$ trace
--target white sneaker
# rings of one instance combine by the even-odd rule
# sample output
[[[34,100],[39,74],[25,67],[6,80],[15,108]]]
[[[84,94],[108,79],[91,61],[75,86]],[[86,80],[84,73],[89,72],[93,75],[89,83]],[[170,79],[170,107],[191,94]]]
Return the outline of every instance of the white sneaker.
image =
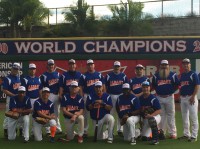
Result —
[[[133,138],[132,137],[130,145],[131,144],[132,145],[136,145],[136,140],[137,139]]]
[[[108,137],[107,143],[113,144],[111,143],[113,143],[113,139],[109,138]]]

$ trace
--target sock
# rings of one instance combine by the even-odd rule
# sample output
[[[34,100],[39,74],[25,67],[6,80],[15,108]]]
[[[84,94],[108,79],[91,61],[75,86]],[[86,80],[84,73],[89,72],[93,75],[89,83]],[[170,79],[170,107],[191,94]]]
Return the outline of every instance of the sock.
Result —
[[[55,137],[56,129],[57,129],[56,126],[51,126],[50,129],[51,133],[51,137]]]

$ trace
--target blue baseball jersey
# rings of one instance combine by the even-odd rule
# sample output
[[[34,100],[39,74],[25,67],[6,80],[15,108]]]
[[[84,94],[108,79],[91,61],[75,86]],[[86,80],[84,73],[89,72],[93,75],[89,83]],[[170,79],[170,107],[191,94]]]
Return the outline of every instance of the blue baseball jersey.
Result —
[[[200,84],[199,78],[196,72],[192,71],[191,71],[187,73],[182,73],[180,79],[180,86],[181,84],[180,91],[180,95],[184,96],[188,95],[192,95],[195,89],[195,86]]]
[[[31,104],[30,99],[28,96],[24,96],[23,100],[21,101],[19,100],[18,95],[16,96],[11,97],[10,104],[9,103],[9,108],[10,110],[15,109],[22,110],[27,109],[31,109],[32,108]]]
[[[142,92],[142,84],[145,80],[146,81],[150,82],[149,78],[145,77],[147,76],[143,76],[141,77],[137,78],[139,77],[135,77],[129,80],[131,81],[129,82],[131,90],[134,94],[138,94]]]
[[[100,81],[104,84],[105,84],[105,82],[103,76],[102,77],[101,73],[94,71],[96,72],[92,73],[87,72],[81,76],[79,81],[79,85],[83,87],[83,92],[87,94],[90,94],[95,92],[94,87],[95,82]]]
[[[42,88],[41,82],[40,79],[41,78],[28,76],[24,78],[23,78],[21,82],[22,83],[22,87],[23,85],[26,89],[26,95],[31,98],[33,99],[38,98],[39,98],[39,90],[43,89]]]
[[[139,98],[141,109],[143,110],[150,107],[154,109],[155,110],[160,110],[161,108],[161,106],[159,100],[156,98],[157,97],[151,94],[146,98],[144,98],[144,95],[141,95]]]
[[[117,95],[122,93],[122,86],[124,83],[128,83],[128,81],[127,77],[124,73],[120,72],[119,74],[114,74],[116,73],[112,72],[108,74],[107,73],[105,80],[105,84],[107,88],[107,93]]]
[[[158,95],[168,95],[173,94],[176,90],[177,88],[178,90],[179,82],[178,78],[176,74],[177,73],[171,72],[170,72],[168,77],[166,78],[168,79],[161,79],[159,75],[159,73],[157,73],[154,75],[153,76],[152,81],[152,85]]]
[[[89,106],[90,104],[94,104],[96,100],[103,100],[103,104],[104,103],[108,105],[112,106],[112,101],[110,95],[106,93],[103,93],[101,97],[100,97],[96,94],[92,94],[88,95],[86,103],[86,107],[88,111],[90,111],[90,115],[91,119],[96,120],[97,120],[97,114],[98,108],[95,108],[95,106],[92,110],[89,110]],[[106,110],[102,105],[99,110],[99,116],[98,120],[101,120],[105,115],[110,113],[110,111]]]
[[[54,113],[54,108],[53,101],[52,103],[49,99],[46,104],[44,101],[43,103],[42,99],[39,98],[39,99],[34,102],[34,106],[33,115],[32,114],[33,118],[39,117],[38,113],[37,112],[37,111],[41,111],[42,113],[46,115],[50,115]]]
[[[7,90],[12,93],[14,94],[18,94],[18,89],[21,84],[20,77],[19,76],[15,76],[10,74],[11,75],[9,75],[6,77],[4,77],[3,86],[2,84],[3,88],[3,89]]]
[[[76,112],[81,111],[79,110],[84,109],[84,102],[83,98],[79,95],[77,95],[73,98],[69,95],[71,94],[66,94],[62,97],[64,98],[61,100],[61,106],[62,108],[65,107],[67,111],[74,114]],[[71,117],[64,114],[63,114],[65,118],[66,118],[70,119]]]
[[[126,96],[123,94],[121,94],[118,98],[116,104],[116,108],[119,118],[122,118],[125,114],[130,113],[136,110],[139,110],[140,108],[140,103],[138,98],[132,94],[131,94],[127,96]]]
[[[50,89],[50,93],[58,94],[59,88],[59,82],[60,74],[57,72],[55,71],[51,73],[47,72],[43,73],[40,77],[41,83],[42,83],[42,87],[48,87]]]
[[[59,86],[63,88],[64,90],[64,94],[67,93],[69,93],[69,88],[72,81],[76,81],[79,82],[79,80],[82,74],[80,72],[76,71],[72,72],[73,71],[67,71],[69,72],[64,72],[61,76],[59,80]]]

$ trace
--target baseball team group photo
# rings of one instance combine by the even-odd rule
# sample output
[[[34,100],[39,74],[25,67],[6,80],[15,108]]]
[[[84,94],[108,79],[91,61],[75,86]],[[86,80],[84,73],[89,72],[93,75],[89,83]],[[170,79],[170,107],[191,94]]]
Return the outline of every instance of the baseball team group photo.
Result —
[[[2,88],[3,93],[7,95],[5,112],[1,111],[5,117],[3,121],[3,138],[7,141],[29,143],[33,142],[68,143],[72,142],[82,144],[93,142],[104,142],[108,144],[115,144],[120,140],[126,144],[135,145],[139,144],[160,145],[169,140],[178,143],[187,142],[188,144],[197,142],[199,130],[198,115],[198,100],[197,96],[199,89],[199,76],[196,71],[191,70],[191,60],[185,57],[181,62],[183,72],[179,75],[170,70],[170,64],[168,60],[160,60],[158,71],[150,78],[145,75],[145,67],[141,64],[137,64],[131,69],[134,77],[130,78],[121,70],[122,65],[120,61],[113,61],[112,70],[105,75],[103,75],[95,69],[95,65],[99,65],[92,59],[85,60],[86,71],[82,73],[77,70],[76,59],[67,60],[66,72],[60,73],[55,70],[56,66],[56,62],[52,59],[47,60],[44,72],[38,76],[36,74],[37,70],[40,66],[33,63],[28,64],[28,76],[20,76],[19,72],[21,68],[20,63],[14,62],[11,67],[10,74],[3,79]],[[177,107],[175,111],[175,105],[179,107],[178,112],[179,120],[176,119]],[[179,103],[176,105],[175,98],[179,93]],[[178,130],[176,125],[177,121],[182,128]]]

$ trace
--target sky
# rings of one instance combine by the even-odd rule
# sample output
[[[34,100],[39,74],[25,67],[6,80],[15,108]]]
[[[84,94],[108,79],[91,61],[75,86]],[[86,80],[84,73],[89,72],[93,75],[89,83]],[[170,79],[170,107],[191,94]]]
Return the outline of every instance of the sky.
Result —
[[[164,1],[163,4],[163,10],[165,14],[176,16],[183,16],[190,12],[191,12],[191,2],[192,0],[175,0],[173,1]],[[72,5],[75,6],[77,1],[78,0],[39,0],[48,8],[53,8],[68,7]],[[162,11],[162,3],[160,2],[153,2],[149,3],[144,3],[144,7],[143,12],[148,13],[150,13],[154,15],[154,17],[159,17]],[[121,0],[84,0],[90,5],[95,5],[114,4],[119,4]],[[95,15],[98,17],[100,17],[104,15],[111,15],[111,13],[107,7],[108,6],[96,6],[94,7]],[[194,12],[199,15],[200,13],[200,0],[193,0],[193,8]],[[57,22],[63,22],[64,20],[64,18],[62,14],[61,13],[66,10],[64,9],[58,9],[57,14]],[[56,13],[55,9],[50,9],[53,11],[51,11],[53,15],[50,18],[50,23],[52,24],[56,23],[56,17],[55,13]],[[156,0],[134,0],[134,2],[143,2],[154,1]],[[122,0],[122,2],[126,3],[128,1],[126,0]]]

